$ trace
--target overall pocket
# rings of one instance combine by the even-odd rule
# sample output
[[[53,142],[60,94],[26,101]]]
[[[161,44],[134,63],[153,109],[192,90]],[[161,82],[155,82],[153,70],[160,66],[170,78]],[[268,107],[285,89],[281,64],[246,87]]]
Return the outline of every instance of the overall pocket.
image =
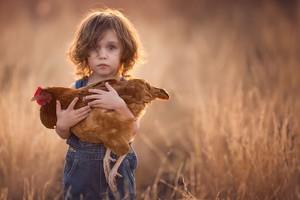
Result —
[[[70,147],[67,154],[66,155],[64,170],[63,179],[62,181],[63,187],[65,186],[68,180],[74,172],[75,171],[78,160],[76,159],[74,154],[75,152],[75,150],[71,147]]]
[[[136,169],[137,165],[137,158],[134,152],[132,152],[131,154],[130,152],[130,156],[129,154],[124,161],[126,171],[127,171],[128,176],[131,180],[132,181],[134,182],[135,181],[135,177],[134,170]]]
[[[131,171],[132,170],[136,169],[138,162],[137,156],[134,150],[132,149],[133,150],[129,153],[127,155],[125,159],[128,160],[128,164]]]

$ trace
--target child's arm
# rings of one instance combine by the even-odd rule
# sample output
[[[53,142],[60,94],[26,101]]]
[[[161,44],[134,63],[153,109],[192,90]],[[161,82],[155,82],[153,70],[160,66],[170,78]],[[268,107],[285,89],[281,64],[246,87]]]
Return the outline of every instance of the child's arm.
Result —
[[[94,101],[90,102],[89,101],[89,106],[92,107],[100,107],[102,108],[114,110],[125,117],[129,119],[134,119],[135,117],[132,113],[127,106],[125,102],[118,94],[115,89],[106,82],[105,84],[108,90],[109,91],[105,91],[97,89],[89,89],[89,92],[92,92],[96,94],[86,96],[85,99],[94,99]],[[138,130],[139,126],[139,120],[135,120],[134,123],[134,128],[135,132]]]
[[[72,102],[71,102],[66,110],[61,110],[61,105],[59,101],[56,102],[56,109],[57,121],[55,129],[57,133],[62,139],[66,139],[70,137],[71,135],[70,128],[82,120],[87,117],[90,111],[91,110],[89,106],[87,106],[74,110],[75,105],[78,100],[78,98],[74,98]],[[75,84],[71,84],[71,88],[74,88]]]
[[[57,133],[62,139],[66,139],[70,137],[71,133],[70,128],[79,122],[87,117],[91,109],[89,106],[87,106],[74,110],[75,105],[78,100],[78,98],[77,97],[73,99],[73,100],[65,111],[61,109],[61,105],[59,101],[56,102],[57,124],[55,129]]]

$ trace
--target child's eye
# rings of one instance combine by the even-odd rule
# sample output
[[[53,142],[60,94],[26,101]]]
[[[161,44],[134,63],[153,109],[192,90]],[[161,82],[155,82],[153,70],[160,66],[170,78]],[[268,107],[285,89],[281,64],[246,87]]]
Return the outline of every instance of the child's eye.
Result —
[[[117,49],[118,48],[114,45],[110,45],[106,48],[110,51],[112,51]]]
[[[97,51],[99,48],[99,46],[95,45],[89,45],[87,49],[89,50],[87,51]]]

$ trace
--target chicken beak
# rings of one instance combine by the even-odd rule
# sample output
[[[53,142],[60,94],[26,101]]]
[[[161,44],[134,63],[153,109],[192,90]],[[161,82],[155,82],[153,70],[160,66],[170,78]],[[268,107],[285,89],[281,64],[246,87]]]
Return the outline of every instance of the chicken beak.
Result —
[[[161,100],[167,100],[169,99],[169,95],[164,89],[160,88],[153,87],[152,91],[155,98],[157,98]]]
[[[32,101],[36,101],[38,99],[34,96],[31,100]]]

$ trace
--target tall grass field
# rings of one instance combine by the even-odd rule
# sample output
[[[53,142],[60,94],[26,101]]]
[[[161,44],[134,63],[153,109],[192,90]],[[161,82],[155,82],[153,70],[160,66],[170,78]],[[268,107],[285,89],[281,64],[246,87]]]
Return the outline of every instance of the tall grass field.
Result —
[[[66,54],[69,48],[79,21],[91,9],[107,7],[119,9],[131,20],[140,34],[147,57],[147,62],[134,70],[133,76],[145,79],[153,85],[167,89],[170,95],[170,101],[151,103],[141,121],[141,127],[135,138],[133,145],[138,155],[138,166],[136,170],[137,199],[151,200],[156,199],[166,200],[177,199],[217,200],[226,199],[288,200],[300,199],[300,22],[300,1],[198,1],[170,0],[153,2],[149,0],[143,1],[73,1],[45,0],[25,1],[0,1],[0,23],[1,27],[0,48],[0,200],[20,199],[27,200],[62,199],[62,178],[65,154],[68,146],[53,130],[46,129],[40,122],[38,104],[30,101],[37,87],[56,86],[68,87],[75,80],[74,67],[68,60]]]

